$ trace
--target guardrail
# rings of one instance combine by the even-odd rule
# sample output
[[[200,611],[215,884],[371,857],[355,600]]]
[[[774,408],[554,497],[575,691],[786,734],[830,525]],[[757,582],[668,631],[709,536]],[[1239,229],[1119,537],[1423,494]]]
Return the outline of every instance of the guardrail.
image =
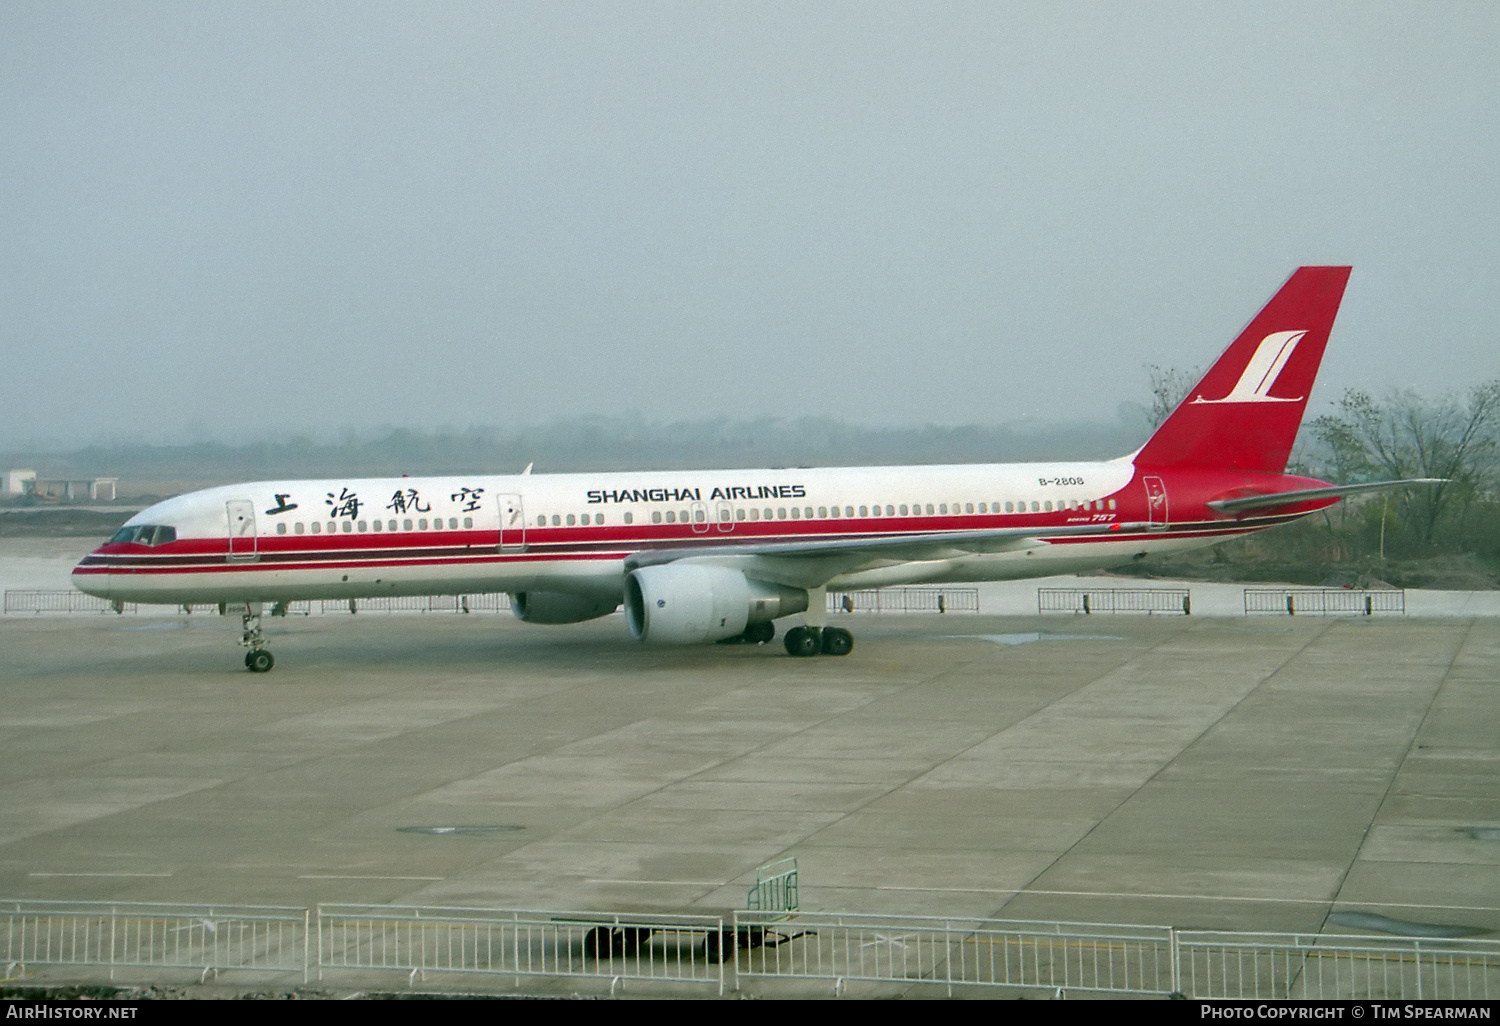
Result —
[[[336,600],[296,601],[274,604],[268,609],[275,615],[308,615],[312,613],[367,612],[510,612],[510,596],[504,593],[479,593],[475,594],[424,596],[392,596]],[[213,604],[147,604],[115,602],[73,590],[20,590],[6,589],[3,598],[3,613],[41,613],[64,612],[139,613],[143,607],[163,613],[217,613],[221,607]],[[229,609],[237,616],[243,610],[241,605]]]
[[[1347,613],[1369,615],[1376,613],[1393,613],[1406,614],[1405,591],[1401,589],[1360,590],[1345,589],[1245,588],[1244,593],[1244,609],[1246,616],[1255,613],[1314,614]]]
[[[1244,999],[1347,1000],[1351,999],[1460,1000],[1500,998],[1500,945],[1493,941],[1431,940],[1361,936],[1246,934],[1214,932],[1184,932],[1176,935],[1183,992],[1197,999]]]
[[[318,979],[330,971],[400,971],[413,982],[432,973],[601,978],[613,981],[636,980],[712,985],[724,993],[724,962],[718,954],[724,937],[722,917],[629,915],[571,912],[343,905],[318,907],[315,918]]]
[[[112,603],[108,600],[73,590],[16,590],[6,589],[3,598],[3,613],[28,612],[34,613],[49,612],[99,612],[103,613],[138,612],[138,606],[134,603]]]
[[[1177,992],[1171,929],[1165,928],[842,914],[798,913],[787,923],[765,913],[737,911],[734,915],[736,935],[760,932],[761,945],[737,950],[735,974],[745,977],[828,980],[842,994],[850,981],[945,985],[950,995],[954,986],[1038,988],[1122,994],[1165,995]]]
[[[1500,997],[1500,940],[1178,931],[1169,927],[803,912],[787,907],[793,871],[781,864],[764,867],[752,892],[770,906],[713,916],[324,904],[313,908],[89,902],[0,901],[0,960],[10,981],[24,977],[29,967],[167,970],[212,974],[232,971],[314,978],[399,972],[412,986],[432,975],[608,979],[612,993],[625,980],[725,988],[727,963],[735,980],[827,981],[841,995],[854,983],[1029,989],[1238,1000],[1494,1000]]]
[[[1038,613],[1067,612],[1087,615],[1097,613],[1143,612],[1149,615],[1159,612],[1191,615],[1190,589],[1173,588],[1100,588],[1096,589],[1038,588]]]
[[[0,901],[0,963],[16,966],[39,965],[183,969],[198,971],[202,976],[228,970],[300,974],[304,983],[308,981],[309,963],[307,946],[309,909],[283,907],[77,902]]]
[[[861,612],[887,613],[892,612],[960,612],[979,613],[979,593],[977,588],[943,588],[908,586],[826,593],[828,612],[856,613]]]

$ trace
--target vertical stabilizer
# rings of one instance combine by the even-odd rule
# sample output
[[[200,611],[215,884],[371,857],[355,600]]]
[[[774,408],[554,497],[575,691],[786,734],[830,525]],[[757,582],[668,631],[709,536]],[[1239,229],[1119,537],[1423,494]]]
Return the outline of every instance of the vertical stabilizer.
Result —
[[[1137,467],[1206,467],[1283,473],[1351,270],[1347,267],[1302,267],[1295,272],[1156,431],[1134,460]]]

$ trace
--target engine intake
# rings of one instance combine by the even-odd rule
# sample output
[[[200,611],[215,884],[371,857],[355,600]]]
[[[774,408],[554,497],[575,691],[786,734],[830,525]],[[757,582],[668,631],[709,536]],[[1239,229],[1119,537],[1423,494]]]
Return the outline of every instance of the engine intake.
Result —
[[[636,569],[627,577],[625,595],[626,620],[636,640],[670,644],[707,643],[741,635],[749,624],[763,622],[805,610],[808,606],[808,593],[804,590],[752,580],[733,568],[703,564],[677,563]]]

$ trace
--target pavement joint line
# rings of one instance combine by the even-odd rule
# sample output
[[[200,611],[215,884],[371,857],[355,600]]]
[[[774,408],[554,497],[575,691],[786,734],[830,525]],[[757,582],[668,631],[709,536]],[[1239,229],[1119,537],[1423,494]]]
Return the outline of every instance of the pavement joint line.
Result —
[[[1330,630],[1330,624],[1325,623],[1307,637],[1273,669],[1265,675],[1235,701],[1218,717],[1206,725],[1193,740],[1182,746],[1176,755],[1163,764],[1144,781],[1118,802],[1095,822],[1093,826],[1034,875],[1029,883],[1034,882],[1060,863],[1108,819],[1147,787],[1179,758],[1205,737],[1217,724],[1221,723],[1252,695],[1282,671]],[[1197,625],[1188,625],[1183,632],[1176,632],[1141,651],[1131,662],[1151,654],[1180,637],[1180,633],[1191,633]],[[990,917],[1000,918],[1005,906],[1003,905]],[[1023,893],[1043,893],[1024,889],[1015,893],[1011,899]],[[1121,667],[1116,667],[1102,676],[1118,671]]]
[[[296,879],[309,880],[381,880],[439,882],[445,880],[445,877],[427,876],[366,875],[310,874],[301,874]]]
[[[173,876],[173,872],[33,872],[29,872],[27,876],[44,878],[59,877],[91,877],[132,878],[136,877],[149,878],[168,878]]]
[[[1334,898],[1310,898],[1161,893],[1153,892],[1113,892],[971,887],[930,887],[891,885],[876,885],[871,889],[886,891],[984,893],[1062,897],[1108,898],[1135,898],[1284,904],[1339,905],[1390,908],[1431,909],[1453,911],[1500,911],[1500,906],[1447,905],[1440,904],[1342,900]],[[842,889],[837,885],[820,885],[818,890],[835,890]]]
[[[585,878],[584,882],[591,884],[613,884],[663,886],[689,886],[710,887],[714,888],[733,885],[730,881],[715,882],[711,881],[671,880],[619,879],[601,878]]]
[[[1412,733],[1407,747],[1389,776],[1385,790],[1366,824],[1358,845],[1340,877],[1335,895],[1335,901],[1348,882],[1349,877],[1357,863],[1383,808],[1389,800],[1404,767],[1418,751],[1418,740],[1453,672],[1455,664],[1473,635],[1475,620],[1469,620],[1462,637],[1452,651],[1443,674],[1432,691],[1422,716]]]

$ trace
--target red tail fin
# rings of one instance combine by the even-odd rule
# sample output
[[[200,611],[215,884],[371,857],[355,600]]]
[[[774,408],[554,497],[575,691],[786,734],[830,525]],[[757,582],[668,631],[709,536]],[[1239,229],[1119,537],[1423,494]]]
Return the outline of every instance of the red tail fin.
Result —
[[[1284,471],[1351,269],[1347,267],[1305,267],[1298,269],[1210,369],[1136,456],[1135,465],[1153,467],[1196,466],[1280,473]]]

